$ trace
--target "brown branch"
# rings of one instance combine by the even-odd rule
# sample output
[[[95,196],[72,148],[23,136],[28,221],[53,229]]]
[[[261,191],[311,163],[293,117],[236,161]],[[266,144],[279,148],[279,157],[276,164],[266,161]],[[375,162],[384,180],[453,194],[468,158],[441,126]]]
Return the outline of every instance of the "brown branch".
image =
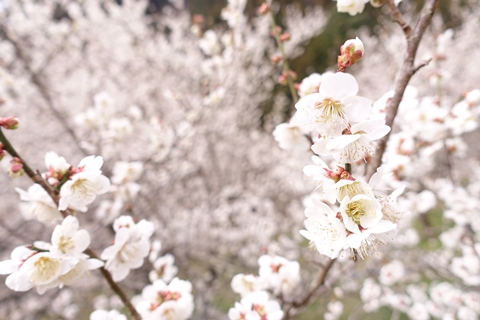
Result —
[[[290,312],[292,308],[300,308],[306,306],[311,300],[314,296],[318,289],[324,286],[325,281],[328,273],[333,265],[337,259],[332,259],[328,261],[328,262],[318,274],[309,291],[305,295],[304,297],[299,300],[288,303],[285,308],[284,320],[290,319]]]
[[[408,39],[410,37],[412,33],[412,29],[408,23],[405,20],[402,14],[399,10],[397,6],[395,5],[394,0],[387,0],[386,3],[389,8],[390,8],[391,12],[392,19],[399,24],[405,34],[405,35]]]
[[[44,189],[50,196],[57,206],[59,202],[59,196],[43,178],[39,172],[34,172],[17,152],[3,133],[2,129],[0,127],[0,143],[2,143],[5,150],[13,157],[19,158],[22,162],[25,173],[36,183],[42,186]],[[106,280],[110,287],[119,297],[131,315],[134,320],[141,320],[140,316],[123,291],[113,279],[109,271],[102,267],[99,270]],[[92,258],[98,259],[97,255],[91,248],[87,248],[84,252]],[[60,211],[63,217],[72,214],[68,211]]]
[[[377,168],[381,166],[382,161],[382,157],[385,151],[388,140],[393,129],[393,123],[397,113],[399,105],[403,97],[406,88],[411,78],[419,68],[426,64],[422,64],[416,67],[414,66],[416,54],[423,35],[430,23],[438,0],[428,0],[426,3],[421,16],[418,21],[409,37],[406,33],[407,39],[407,45],[406,54],[395,85],[394,95],[387,104],[386,124],[392,128],[392,131],[380,140],[377,151],[368,166],[367,171],[367,180],[376,172]],[[392,0],[386,1],[391,4]]]

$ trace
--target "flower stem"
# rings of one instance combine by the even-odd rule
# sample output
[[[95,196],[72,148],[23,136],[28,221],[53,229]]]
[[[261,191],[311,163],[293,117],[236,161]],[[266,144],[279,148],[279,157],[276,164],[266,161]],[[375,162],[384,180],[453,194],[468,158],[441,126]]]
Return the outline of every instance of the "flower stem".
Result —
[[[272,27],[272,31],[278,48],[280,52],[280,54],[282,58],[282,65],[287,77],[288,86],[294,102],[295,105],[298,101],[298,97],[296,91],[294,87],[293,80],[291,76],[290,70],[291,70],[285,54],[282,42],[280,38],[280,35],[277,29],[277,26],[273,12],[269,9],[268,15],[269,13],[270,20]]]

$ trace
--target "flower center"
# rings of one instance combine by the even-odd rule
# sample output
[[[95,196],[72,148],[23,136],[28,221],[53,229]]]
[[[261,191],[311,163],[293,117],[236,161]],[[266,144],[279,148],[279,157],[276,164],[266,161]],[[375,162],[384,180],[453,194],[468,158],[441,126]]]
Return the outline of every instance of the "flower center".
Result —
[[[360,224],[360,219],[366,214],[365,210],[365,206],[363,202],[364,201],[358,200],[360,201],[355,201],[351,202],[348,204],[345,212],[352,220],[352,221],[358,225]]]
[[[35,284],[40,284],[44,283],[48,281],[53,277],[54,277],[60,267],[60,264],[58,260],[47,257],[40,257],[34,264],[34,269],[30,276],[30,280]]]
[[[335,101],[328,99],[324,99],[324,100],[316,104],[316,108],[323,109],[323,117],[325,122],[332,121],[337,121],[335,120],[339,118],[343,119],[346,118],[344,112],[343,112],[341,103],[339,101]]]
[[[65,254],[69,251],[71,251],[75,248],[75,244],[72,238],[70,237],[66,237],[62,235],[60,238],[58,246],[58,248],[61,252]]]
[[[91,194],[95,194],[94,187],[92,182],[86,179],[79,179],[73,183],[71,187],[73,194],[84,194],[88,195]]]

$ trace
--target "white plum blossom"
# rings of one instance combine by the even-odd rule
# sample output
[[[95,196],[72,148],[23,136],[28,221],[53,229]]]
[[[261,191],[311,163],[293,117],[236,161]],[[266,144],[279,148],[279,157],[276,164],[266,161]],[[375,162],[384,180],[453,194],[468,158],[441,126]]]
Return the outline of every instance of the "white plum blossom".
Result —
[[[174,264],[175,260],[174,256],[170,254],[167,254],[155,260],[153,264],[154,269],[149,274],[149,281],[153,282],[159,279],[161,279],[167,283],[171,281],[175,276],[178,272],[178,268]]]
[[[280,304],[275,300],[270,300],[267,291],[257,291],[241,299],[241,301],[235,303],[235,307],[230,309],[228,313],[229,320],[280,320],[283,318],[283,312],[280,307]]]
[[[232,278],[231,285],[232,290],[237,293],[244,297],[252,293],[253,292],[260,291],[264,290],[268,288],[268,284],[265,279],[252,274],[237,274]]]
[[[116,232],[114,244],[103,251],[101,255],[101,259],[106,260],[106,269],[112,273],[113,280],[117,282],[126,278],[131,269],[135,269],[140,268],[143,264],[144,258],[148,256],[150,248],[149,239],[154,231],[154,224],[143,219],[136,224],[130,216],[121,216],[114,221],[114,229]]]
[[[365,3],[369,2],[369,0],[337,0],[337,8],[338,12],[342,12],[349,13],[349,15],[353,16],[355,15],[363,12],[365,5]]]
[[[390,127],[385,125],[383,120],[373,120],[363,122],[353,125],[350,129],[346,129],[344,133],[331,139],[320,139],[312,146],[312,150],[317,154],[322,156],[331,155],[340,163],[353,163],[359,160],[364,159],[368,156],[373,156],[375,152],[376,146],[372,141],[382,138],[390,131]]]
[[[288,150],[304,151],[308,151],[310,146],[310,142],[305,135],[309,132],[303,128],[301,124],[295,114],[294,114],[288,123],[284,123],[277,125],[273,133],[274,139],[278,142],[281,149]]]
[[[342,200],[339,210],[341,213],[346,229],[353,233],[361,233],[360,227],[363,229],[367,229],[373,227],[382,219],[383,215],[380,203],[375,199],[363,194],[357,194],[351,198],[347,195]]]
[[[300,282],[300,264],[296,261],[290,261],[280,256],[275,256],[263,255],[258,259],[259,269],[259,277],[264,280],[273,291],[275,295],[280,295],[278,294],[286,295],[292,292]]]
[[[343,130],[348,127],[349,122],[355,123],[367,120],[371,108],[371,104],[369,100],[362,97],[356,96],[358,89],[358,85],[355,79],[352,75],[339,72],[326,77],[323,81],[319,92],[308,95],[301,99],[295,106],[297,110],[297,115],[301,124],[306,126],[310,129],[316,129],[322,136],[333,137],[341,135]]]
[[[383,266],[380,270],[379,281],[383,284],[387,286],[390,286],[402,280],[405,276],[405,268],[403,263],[399,260],[395,260]]]
[[[99,309],[101,310],[96,310],[91,314],[89,319],[92,320],[128,320],[128,318],[127,317],[116,310],[106,311],[108,310],[103,310]]]
[[[321,75],[317,73],[313,73],[309,75],[309,76],[303,79],[299,86],[298,93],[300,97],[301,98],[302,98],[310,94],[319,92],[322,80],[327,77],[333,74],[334,73],[328,72],[325,73]]]
[[[110,189],[110,182],[108,178],[102,175],[102,171],[100,169],[103,164],[103,158],[98,156],[90,156],[81,160],[78,167],[77,173],[74,173],[66,183],[61,186],[60,193],[59,210],[66,210],[69,206],[83,212],[87,211],[87,205],[93,202],[97,195],[105,193]]]
[[[320,87],[322,76],[322,75],[317,73],[313,73],[307,77],[303,79],[299,86],[298,91],[299,97],[301,98],[312,93],[317,92],[318,92]]]
[[[213,30],[207,30],[204,34],[202,39],[199,42],[199,46],[203,53],[208,56],[219,54],[221,51],[221,47],[220,43],[216,34]]]
[[[465,98],[469,105],[473,105],[472,106],[480,104],[480,89],[475,89],[466,93]]]
[[[68,265],[62,263],[62,261],[51,252],[39,252],[26,259],[19,267],[18,269],[7,277],[6,282],[7,287],[15,291],[26,291],[36,286],[37,290],[40,294],[44,292],[42,286],[46,286],[56,280],[59,276],[68,272]]]
[[[28,284],[26,286],[20,283],[14,279],[18,277],[18,271],[27,259],[38,253],[36,251],[32,250],[26,246],[19,246],[14,249],[11,253],[11,260],[0,261],[0,274],[11,274],[7,278],[7,282],[11,284],[7,286],[11,289],[17,291],[26,291],[33,287]]]
[[[20,210],[24,218],[27,220],[37,219],[41,222],[47,224],[52,224],[57,222],[61,220],[62,216],[58,210],[55,204],[48,193],[38,184],[31,185],[26,192],[19,188],[14,188],[20,195],[21,200],[28,202],[26,203],[20,203]]]
[[[335,320],[339,318],[342,315],[343,311],[343,303],[340,301],[330,301],[327,306],[328,312],[324,314],[324,320]]]
[[[62,224],[56,226],[52,234],[51,240],[52,244],[50,251],[59,257],[69,258],[73,259],[75,265],[82,257],[82,253],[87,249],[90,244],[90,235],[86,230],[82,229],[79,230],[79,223],[76,217],[68,216],[62,221]]]
[[[57,226],[52,235],[52,244],[38,241],[34,242],[35,250],[31,250],[25,247],[19,247],[14,250],[11,255],[12,259],[0,263],[0,274],[10,274],[6,281],[7,286],[14,291],[26,291],[35,286],[38,293],[42,294],[47,290],[51,288],[75,284],[88,270],[92,270],[103,266],[103,262],[97,259],[90,259],[83,251],[90,245],[90,237],[87,231],[78,229],[78,221],[74,216],[69,216],[64,219],[63,224]]]
[[[319,253],[326,255],[333,259],[337,257],[340,251],[344,248],[347,235],[347,231],[343,223],[337,217],[337,213],[324,203],[312,198],[313,207],[307,207],[305,210],[305,214],[306,218],[305,223],[306,230],[302,230],[299,232],[315,246]]]
[[[161,279],[157,280],[143,289],[141,296],[134,297],[134,305],[144,320],[168,320],[172,319],[179,320],[184,320],[190,318],[192,314],[194,306],[193,301],[193,297],[191,293],[192,287],[191,282],[174,278],[168,285]]]
[[[49,184],[54,185],[58,184],[59,181],[64,175],[71,166],[71,165],[66,162],[65,158],[58,156],[58,154],[54,152],[47,152],[45,156],[45,164],[48,170],[48,172],[41,175],[48,181]]]

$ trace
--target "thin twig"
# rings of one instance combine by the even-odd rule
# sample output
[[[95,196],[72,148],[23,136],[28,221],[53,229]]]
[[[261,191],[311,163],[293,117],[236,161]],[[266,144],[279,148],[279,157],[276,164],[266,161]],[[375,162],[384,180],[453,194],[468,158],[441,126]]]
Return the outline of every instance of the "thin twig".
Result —
[[[324,286],[325,281],[328,273],[333,265],[337,259],[331,259],[324,267],[324,268],[320,270],[316,278],[311,287],[304,297],[299,300],[291,302],[286,304],[284,315],[286,320],[290,319],[290,312],[292,308],[300,308],[306,306],[311,300],[314,296],[318,289]]]
[[[280,40],[280,35],[277,29],[277,26],[273,12],[269,9],[268,13],[270,18],[272,29],[272,31],[282,58],[282,63],[284,71],[286,75],[289,89],[293,99],[294,104],[296,104],[298,100],[298,97],[296,91],[294,87],[293,80],[291,76],[289,64],[286,57],[281,39]]]
[[[402,14],[399,10],[397,6],[395,4],[394,0],[387,0],[386,3],[389,8],[390,8],[391,12],[392,19],[399,24],[408,39],[410,37],[412,33],[412,29],[408,23],[405,20]]]
[[[438,0],[428,0],[425,5],[423,12],[409,37],[406,33],[407,39],[407,47],[406,54],[397,79],[395,86],[394,94],[387,104],[386,125],[392,127],[401,101],[406,88],[411,78],[419,68],[414,66],[415,58],[420,42],[424,33],[431,22],[434,11]],[[382,157],[386,149],[386,145],[392,131],[380,140],[377,151],[368,166],[366,175],[368,180],[376,171],[382,162]],[[393,2],[388,0],[387,3]],[[392,17],[395,21],[395,16]]]

